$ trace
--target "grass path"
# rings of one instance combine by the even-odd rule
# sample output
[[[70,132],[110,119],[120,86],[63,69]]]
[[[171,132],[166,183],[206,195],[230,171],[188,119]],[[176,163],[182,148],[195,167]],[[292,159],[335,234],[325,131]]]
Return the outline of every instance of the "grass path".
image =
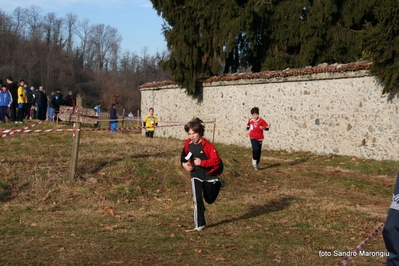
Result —
[[[318,156],[308,153],[276,151],[264,151],[260,171],[255,171],[251,166],[250,149],[228,145],[216,144],[225,164],[223,176],[227,184],[214,204],[206,206],[207,228],[201,232],[193,232],[190,178],[178,164],[183,141],[164,138],[147,139],[137,134],[98,132],[82,132],[77,172],[79,178],[75,181],[67,180],[72,138],[69,133],[25,134],[4,138],[0,147],[2,174],[0,185],[0,195],[3,200],[0,207],[0,251],[2,255],[2,265],[337,265],[345,256],[334,256],[334,252],[350,252],[367,237],[385,218],[390,202],[399,163],[391,161],[382,162],[341,156]],[[384,265],[385,258],[376,256],[358,256],[348,265]],[[368,251],[386,251],[380,232],[364,249]],[[320,252],[331,252],[331,256],[320,256]]]

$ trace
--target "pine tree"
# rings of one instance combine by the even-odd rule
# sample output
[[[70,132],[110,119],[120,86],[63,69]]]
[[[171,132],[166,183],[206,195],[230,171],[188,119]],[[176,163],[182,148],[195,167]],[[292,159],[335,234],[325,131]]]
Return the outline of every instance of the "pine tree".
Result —
[[[201,91],[201,78],[241,71],[251,68],[252,72],[290,68],[296,68],[323,63],[346,63],[359,60],[362,56],[362,46],[361,37],[364,32],[372,28],[376,20],[373,10],[382,0],[366,0],[354,2],[353,0],[272,0],[268,1],[258,0],[222,0],[216,1],[206,0],[200,1],[178,0],[152,0],[153,6],[164,20],[163,30],[171,56],[163,65],[170,71],[174,80],[185,89],[189,95],[198,96]],[[364,28],[366,21],[371,23],[366,30]],[[395,14],[391,9],[390,13],[394,18]],[[381,11],[381,16],[386,11]],[[396,32],[391,30],[392,35]]]
[[[282,1],[273,1],[272,14],[271,12],[266,36],[269,40],[265,48],[267,51],[262,64],[262,70],[270,70],[283,69],[288,67],[293,68],[304,67],[310,65],[316,65],[322,63],[344,63],[356,61],[361,57],[362,50],[360,45],[359,38],[362,32],[363,26],[366,21],[373,21],[374,17],[372,12],[377,0],[366,0],[359,2],[347,0],[304,1],[298,0],[290,1],[284,0]]]
[[[170,70],[173,78],[178,84],[187,89],[188,95],[197,95],[199,91],[199,85],[198,80],[202,75],[206,74],[206,69],[209,65],[210,55],[204,52],[201,45],[205,45],[210,41],[212,37],[210,33],[206,31],[204,23],[201,26],[201,17],[199,11],[200,6],[193,1],[175,0],[168,0],[164,1],[158,0],[152,0],[153,6],[163,18],[165,22],[163,26],[163,32],[167,42],[167,46],[170,52],[170,59],[164,63],[165,67]],[[203,1],[203,7],[206,8],[207,1]]]
[[[171,57],[164,63],[164,67],[171,71],[173,80],[186,89],[188,94],[195,96],[199,95],[201,86],[200,79],[204,77],[222,74],[222,73],[235,72],[240,66],[240,55],[247,56],[242,51],[248,51],[248,41],[243,31],[245,24],[243,20],[243,9],[246,9],[247,4],[245,1],[237,2],[226,0],[215,1],[209,0],[198,1],[170,0],[163,1],[157,0],[152,0],[153,6],[164,20],[163,31]]]
[[[373,64],[370,69],[370,73],[378,78],[384,86],[383,93],[389,93],[392,95],[396,95],[399,91],[399,60],[398,56],[399,50],[399,4],[397,0],[379,0],[376,5],[375,14],[377,19],[376,23],[368,22],[362,35],[363,53],[365,59],[372,60]]]

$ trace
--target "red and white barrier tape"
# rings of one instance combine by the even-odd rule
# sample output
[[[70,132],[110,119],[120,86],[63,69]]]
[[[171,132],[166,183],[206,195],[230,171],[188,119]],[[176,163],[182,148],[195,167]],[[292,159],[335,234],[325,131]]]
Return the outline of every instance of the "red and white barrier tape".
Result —
[[[36,123],[22,129],[17,130],[13,129],[9,130],[5,130],[3,131],[7,133],[6,134],[2,134],[0,137],[1,138],[2,138],[12,135],[16,133],[23,132],[26,130],[28,130],[33,127],[34,127],[39,124],[43,122],[44,121],[40,121]]]
[[[8,133],[14,131],[19,131],[17,130],[21,131],[22,129],[0,129],[0,132],[4,133]],[[27,129],[34,127],[39,124],[45,121],[39,121],[39,122],[28,126],[23,129]]]
[[[146,129],[146,127],[140,126],[136,127],[132,127],[114,128],[103,128],[97,129],[99,128],[87,129],[81,129],[81,131],[102,131],[117,130],[121,131],[125,130],[142,129]],[[179,123],[177,124],[169,125],[159,126],[154,127],[156,128],[164,128],[168,127],[181,126],[187,124],[185,123]],[[215,123],[215,121],[210,121],[212,122],[203,122],[206,123]]]
[[[142,129],[146,129],[146,127],[139,126],[137,127],[132,127],[114,128],[103,128],[97,129],[99,128],[87,129],[81,129],[81,131],[102,131],[117,130],[121,131],[125,130]],[[186,124],[186,123],[182,124],[167,125],[163,126],[156,126],[156,128],[163,128],[167,127],[180,126]]]
[[[39,124],[44,122],[45,121],[40,121],[36,123],[22,129],[13,129],[1,130],[0,128],[0,132],[1,132],[5,133],[1,135],[0,138],[4,138],[5,137],[10,136],[16,133],[37,133],[58,132],[67,132],[86,131],[112,131],[110,130],[121,131],[139,129],[146,129],[146,127],[135,127],[113,128],[103,128],[97,129],[99,128],[87,129],[43,129],[33,130],[29,129]],[[178,126],[184,125],[187,123],[180,123],[178,124],[169,125],[161,126],[156,126],[156,128],[162,128]],[[206,123],[215,123],[215,121],[210,121],[212,122],[203,122]]]
[[[20,133],[25,132],[29,133],[33,131],[29,130],[31,128],[35,127],[35,126],[40,124],[44,122],[45,121],[39,121],[22,129],[16,129],[4,130],[0,130],[0,132],[4,132],[6,134],[2,134],[0,137],[1,138],[7,137],[12,135],[16,133]],[[71,109],[72,108],[69,108],[64,111],[65,112]],[[38,132],[42,132],[41,130]],[[53,131],[48,131],[51,132]]]
[[[374,236],[376,236],[379,231],[384,227],[385,223],[385,222],[386,221],[382,222],[380,226],[374,230],[375,231],[371,234],[361,243],[353,250],[353,254],[357,254]],[[348,264],[351,259],[352,261],[352,256],[347,256],[346,258],[341,261],[338,265],[339,266],[344,266]]]
[[[15,130],[17,131],[13,133],[17,133],[19,132],[23,133],[38,133],[55,132],[72,132],[81,131],[78,129],[44,129],[28,130],[22,129],[24,130]]]
[[[74,131],[78,131],[77,129],[53,129],[33,130],[28,129],[31,128],[35,125],[30,126],[23,129],[13,129],[3,130],[3,133],[7,133],[0,136],[0,138],[1,138],[12,135],[16,133],[34,133],[55,132],[61,132]],[[79,131],[102,131],[117,130],[121,131],[126,130],[141,129],[145,129],[145,127],[126,127],[122,128],[103,128],[97,129],[99,128],[89,129],[80,129]],[[160,127],[165,127],[180,126],[180,124],[175,124],[177,125],[161,126],[157,126]],[[44,121],[40,121],[39,123],[43,122]]]

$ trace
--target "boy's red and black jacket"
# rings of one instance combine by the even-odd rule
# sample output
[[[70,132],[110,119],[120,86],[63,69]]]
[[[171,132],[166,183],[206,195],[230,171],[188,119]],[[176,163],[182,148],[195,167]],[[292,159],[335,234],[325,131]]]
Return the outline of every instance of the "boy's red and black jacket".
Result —
[[[209,159],[205,160],[202,160],[200,166],[208,170],[206,173],[208,175],[219,175],[223,172],[223,168],[224,168],[223,162],[219,156],[217,151],[213,144],[204,138],[202,138],[201,144],[204,152],[206,156]],[[187,159],[186,158],[190,151],[189,150],[189,144],[193,141],[189,139],[187,139],[184,143],[184,147],[181,154],[181,163],[187,162],[189,161],[192,166],[194,166],[193,162],[193,158]]]

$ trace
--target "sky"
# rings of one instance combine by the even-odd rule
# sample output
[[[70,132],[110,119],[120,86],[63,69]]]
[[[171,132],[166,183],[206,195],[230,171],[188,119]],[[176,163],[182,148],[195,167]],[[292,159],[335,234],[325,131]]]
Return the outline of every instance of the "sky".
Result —
[[[158,52],[162,52],[167,50],[165,41],[161,31],[163,22],[162,18],[158,16],[156,10],[152,8],[152,3],[148,0],[17,0],[0,0],[0,9],[10,16],[16,7],[27,8],[33,6],[40,7],[41,17],[53,11],[59,17],[63,17],[69,13],[76,14],[78,21],[89,20],[90,25],[101,24],[108,25],[117,29],[119,34],[122,36],[121,51],[127,51],[134,52],[141,56],[146,48],[147,55],[154,55]]]

